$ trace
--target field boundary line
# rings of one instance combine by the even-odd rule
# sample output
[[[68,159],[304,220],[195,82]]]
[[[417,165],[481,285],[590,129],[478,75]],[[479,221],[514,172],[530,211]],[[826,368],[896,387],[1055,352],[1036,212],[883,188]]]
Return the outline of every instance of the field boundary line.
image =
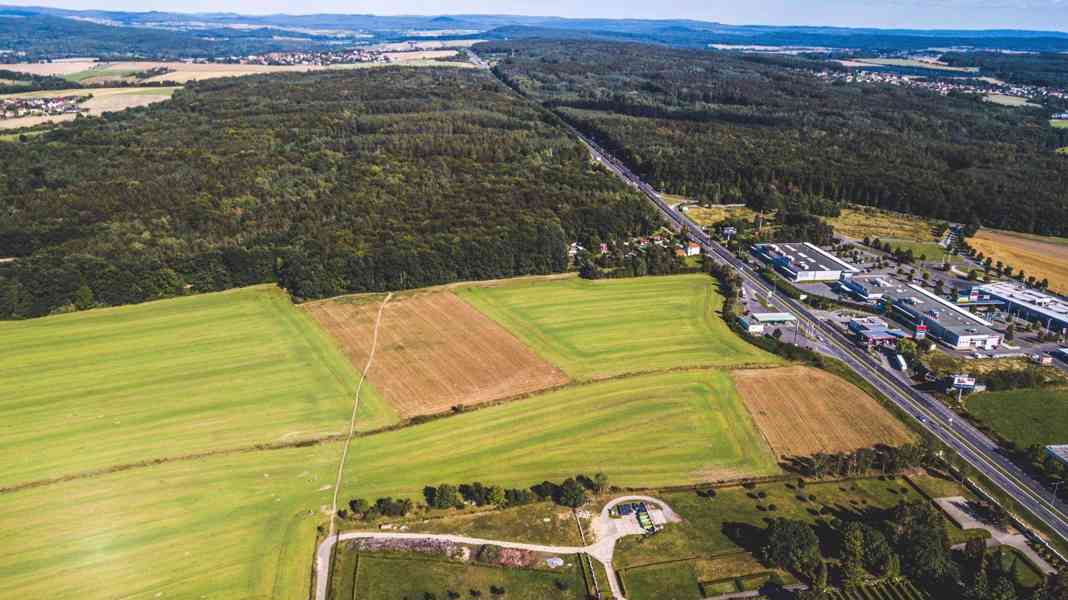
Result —
[[[352,439],[382,434],[511,403],[530,399],[545,394],[614,381],[657,375],[745,370],[774,369],[792,365],[768,365],[757,363],[745,363],[732,366],[703,366],[675,367],[669,369],[629,372],[598,379],[571,381],[564,384],[465,407],[463,411],[448,410],[425,415],[418,415],[395,424],[364,431],[354,431]],[[0,487],[0,495],[78,480],[98,477],[133,469],[145,468],[172,463],[245,453],[291,449],[343,442],[349,439],[346,434],[333,434],[323,436],[276,443],[262,443],[145,460],[131,463],[126,463],[45,479],[19,482]],[[753,478],[743,477],[709,482],[713,484],[724,482],[749,481]]]
[[[348,431],[342,451],[334,487],[332,499],[329,536],[336,535],[336,524],[337,502],[349,448],[354,437],[357,413],[359,405],[360,393],[372,365],[377,345],[380,325],[385,307],[392,297],[392,291],[386,295],[380,306],[373,331],[372,342],[367,361],[355,390]]]
[[[0,495],[22,491],[29,489],[84,479],[88,479],[129,470],[180,462],[238,454],[265,451],[273,451],[314,446],[323,444],[334,443],[344,440],[344,436],[339,434],[280,443],[264,443],[247,446],[213,450],[196,453],[149,459],[133,463],[125,463],[51,478],[11,484],[0,488]]]

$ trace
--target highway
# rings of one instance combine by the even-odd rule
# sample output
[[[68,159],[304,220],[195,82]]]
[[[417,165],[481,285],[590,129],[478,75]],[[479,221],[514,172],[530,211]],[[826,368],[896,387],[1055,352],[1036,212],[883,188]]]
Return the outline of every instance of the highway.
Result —
[[[927,394],[916,390],[896,373],[885,368],[879,360],[856,346],[836,327],[818,318],[802,303],[780,295],[778,301],[803,324],[822,335],[833,354],[920,423],[934,437],[957,452],[970,465],[989,479],[1063,539],[1068,540],[1068,506],[1056,499],[1052,493],[1024,473],[999,451],[997,444],[969,423],[960,419],[953,411]],[[686,231],[692,239],[702,245],[706,253],[733,267],[750,287],[767,294],[773,291],[771,286],[685,215],[675,210],[665,202],[658,192],[581,132],[569,127],[572,133],[588,147],[595,159],[626,182],[641,191],[677,229]]]
[[[885,368],[879,360],[856,346],[836,327],[817,317],[801,302],[779,295],[778,299],[784,310],[791,313],[809,330],[821,333],[827,347],[834,357],[842,361],[906,413],[916,419],[931,435],[956,452],[974,469],[982,474],[1064,540],[1068,541],[1068,507],[1043,486],[1026,474],[1001,453],[995,442],[928,394],[918,391],[898,374]],[[774,292],[770,285],[690,219],[670,206],[657,191],[594,141],[570,125],[566,125],[571,134],[587,146],[594,159],[631,186],[642,192],[655,206],[664,218],[678,230],[687,232],[690,238],[701,245],[706,253],[733,267],[748,286],[766,294]],[[468,51],[477,66],[488,70],[490,66],[473,52]]]

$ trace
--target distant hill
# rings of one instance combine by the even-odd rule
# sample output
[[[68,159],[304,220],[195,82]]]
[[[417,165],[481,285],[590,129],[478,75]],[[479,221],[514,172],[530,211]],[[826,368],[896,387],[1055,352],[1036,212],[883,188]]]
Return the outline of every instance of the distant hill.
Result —
[[[0,49],[23,49],[39,59],[77,54],[128,53],[162,57],[238,54],[290,49],[314,49],[350,37],[352,44],[422,38],[433,33],[439,40],[478,37],[493,39],[575,39],[633,41],[694,48],[718,44],[821,47],[863,50],[918,50],[935,47],[1057,52],[1068,50],[1068,33],[1049,31],[997,30],[975,31],[854,28],[812,26],[798,27],[737,25],[682,19],[657,20],[637,19],[570,19],[546,16],[478,15],[384,16],[364,14],[244,15],[233,13],[194,13],[107,11],[80,11],[42,7],[0,6],[0,17],[8,17],[3,34],[16,29],[15,37],[0,36]],[[13,18],[29,19],[13,24]]]

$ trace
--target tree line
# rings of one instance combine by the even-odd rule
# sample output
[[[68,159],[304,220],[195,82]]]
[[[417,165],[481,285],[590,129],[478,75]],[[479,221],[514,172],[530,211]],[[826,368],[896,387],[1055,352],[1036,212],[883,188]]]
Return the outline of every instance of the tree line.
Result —
[[[605,474],[598,472],[592,477],[580,474],[557,483],[547,480],[526,488],[507,488],[494,484],[485,484],[479,481],[457,485],[448,483],[425,486],[422,493],[426,509],[444,509],[465,508],[468,504],[480,507],[510,508],[540,502],[551,501],[562,506],[576,508],[585,504],[590,493],[601,493],[609,490],[609,480]],[[348,508],[339,510],[339,517],[372,521],[382,517],[404,517],[418,508],[412,500],[383,497],[371,502],[363,498],[355,498],[349,501]]]
[[[588,246],[592,239],[624,239],[648,233],[660,225],[656,213],[642,197],[592,163],[587,150],[568,136],[549,112],[514,99],[510,92],[487,74],[456,68],[386,68],[222,79],[192,83],[169,102],[69,123],[23,143],[0,143],[0,258],[17,258],[0,264],[0,318],[22,318],[276,281],[299,300],[354,292],[395,290],[466,280],[561,272],[568,267],[567,245],[576,240]]]

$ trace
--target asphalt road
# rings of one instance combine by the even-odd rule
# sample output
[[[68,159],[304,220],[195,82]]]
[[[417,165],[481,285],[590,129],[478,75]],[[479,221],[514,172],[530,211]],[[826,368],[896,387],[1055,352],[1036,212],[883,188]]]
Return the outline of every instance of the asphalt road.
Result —
[[[1068,507],[1040,484],[1025,474],[1000,452],[996,443],[929,395],[915,389],[897,373],[886,368],[878,359],[859,349],[835,327],[818,318],[804,305],[797,301],[777,295],[779,307],[797,317],[800,324],[820,335],[831,355],[842,361],[922,425],[930,434],[955,451],[973,468],[985,476],[1064,540],[1068,540]],[[687,232],[693,240],[701,244],[706,253],[733,267],[750,288],[768,293],[773,289],[741,261],[713,239],[698,225],[666,203],[658,192],[595,142],[568,124],[568,130],[588,148],[595,159],[625,182],[643,193],[675,228]],[[488,65],[478,57],[477,63],[484,68]]]
[[[1006,493],[1064,539],[1068,541],[1068,506],[1056,499],[1054,495],[1024,473],[1000,452],[996,443],[927,394],[915,389],[897,373],[885,368],[878,359],[859,349],[835,327],[819,319],[804,305],[797,301],[778,295],[776,299],[780,307],[796,316],[803,324],[821,334],[834,357],[841,360],[910,415],[917,419],[933,436],[957,452],[974,468],[985,475]],[[579,131],[571,127],[571,133],[588,146],[595,159],[626,182],[641,191],[659,210],[666,219],[703,246],[706,253],[735,268],[749,287],[768,294],[772,288],[741,261],[709,236],[696,224],[667,204],[654,189]]]

